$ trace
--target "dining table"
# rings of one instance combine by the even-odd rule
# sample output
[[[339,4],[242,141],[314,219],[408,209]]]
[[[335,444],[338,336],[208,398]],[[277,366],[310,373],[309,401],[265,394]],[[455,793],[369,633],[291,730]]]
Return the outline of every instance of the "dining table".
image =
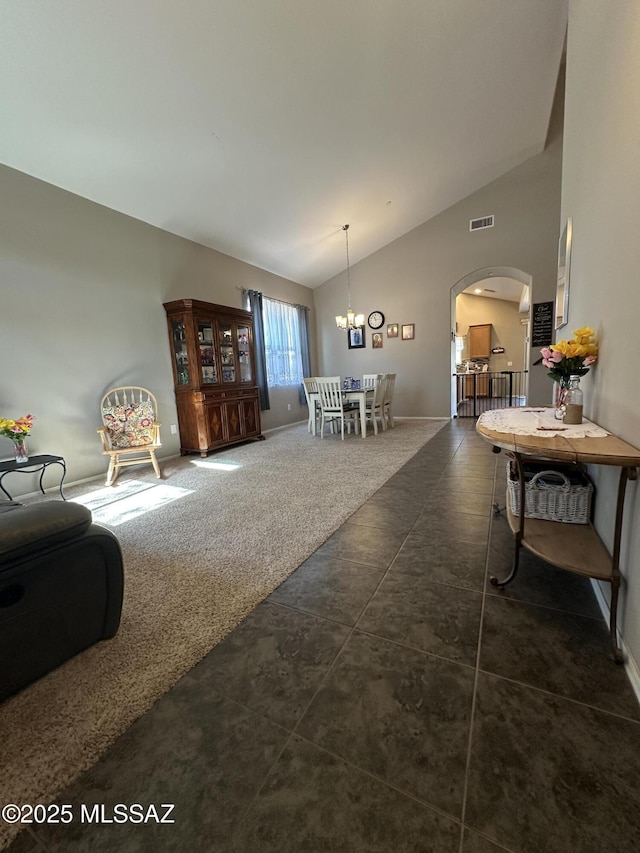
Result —
[[[362,439],[366,438],[367,404],[368,400],[373,401],[375,389],[371,386],[366,387],[341,389],[341,393],[343,404],[356,402],[358,403],[361,433]],[[320,394],[317,392],[310,392],[308,401],[319,409],[321,405],[320,400]],[[313,417],[312,426],[312,433],[315,437],[316,431],[316,419]]]

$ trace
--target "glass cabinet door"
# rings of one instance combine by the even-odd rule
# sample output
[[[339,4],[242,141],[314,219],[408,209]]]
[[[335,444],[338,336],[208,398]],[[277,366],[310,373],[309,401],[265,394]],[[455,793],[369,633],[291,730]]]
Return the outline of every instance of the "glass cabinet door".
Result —
[[[236,374],[236,367],[234,351],[233,330],[231,323],[223,321],[219,323],[219,332],[222,368],[222,379],[223,383],[234,383],[237,381]]]
[[[201,384],[215,384],[219,382],[215,353],[214,331],[213,321],[202,319],[197,319],[198,350],[200,358]]]
[[[184,320],[181,318],[171,322],[172,334],[172,340],[177,380],[177,385],[189,385],[190,381],[189,362],[186,341],[186,333]]]
[[[249,330],[248,326],[237,326],[238,357],[240,374],[239,378],[241,382],[252,382],[252,375],[250,353],[250,345]]]

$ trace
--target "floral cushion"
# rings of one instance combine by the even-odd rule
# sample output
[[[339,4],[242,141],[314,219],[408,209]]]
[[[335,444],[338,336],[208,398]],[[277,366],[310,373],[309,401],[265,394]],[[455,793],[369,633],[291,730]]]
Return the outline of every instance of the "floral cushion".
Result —
[[[103,417],[106,428],[109,434],[111,443],[114,448],[123,448],[148,445],[153,443],[154,437],[154,423],[155,415],[153,406],[150,401],[145,401],[126,405],[104,406],[103,411]]]

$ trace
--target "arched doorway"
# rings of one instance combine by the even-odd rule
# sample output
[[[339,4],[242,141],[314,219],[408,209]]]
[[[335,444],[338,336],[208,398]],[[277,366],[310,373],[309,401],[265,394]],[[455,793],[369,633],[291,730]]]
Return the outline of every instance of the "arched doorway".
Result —
[[[522,404],[528,394],[528,372],[530,361],[530,324],[532,297],[532,276],[516,267],[492,266],[472,271],[457,282],[451,289],[451,415],[455,417],[480,413],[479,409],[503,406],[505,397],[510,400],[516,391],[516,404]],[[469,345],[469,332],[482,334],[483,340],[491,340],[491,348],[475,359]],[[473,405],[462,405],[472,395]],[[466,378],[459,377],[461,373],[467,374]]]

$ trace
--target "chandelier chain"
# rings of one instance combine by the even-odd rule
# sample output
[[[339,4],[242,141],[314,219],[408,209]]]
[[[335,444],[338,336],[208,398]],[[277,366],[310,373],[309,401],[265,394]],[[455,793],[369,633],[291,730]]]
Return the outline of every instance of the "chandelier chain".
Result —
[[[346,247],[347,273],[348,302],[349,311],[351,311],[350,279],[350,270],[349,249],[349,245],[348,234],[349,224],[345,224],[342,229],[345,231]]]
[[[355,329],[364,326],[364,314],[355,314],[351,306],[350,271],[350,263],[348,234],[349,224],[345,224],[342,229],[345,233],[347,273],[348,309],[346,317],[339,315],[336,316],[336,325],[339,330]]]

